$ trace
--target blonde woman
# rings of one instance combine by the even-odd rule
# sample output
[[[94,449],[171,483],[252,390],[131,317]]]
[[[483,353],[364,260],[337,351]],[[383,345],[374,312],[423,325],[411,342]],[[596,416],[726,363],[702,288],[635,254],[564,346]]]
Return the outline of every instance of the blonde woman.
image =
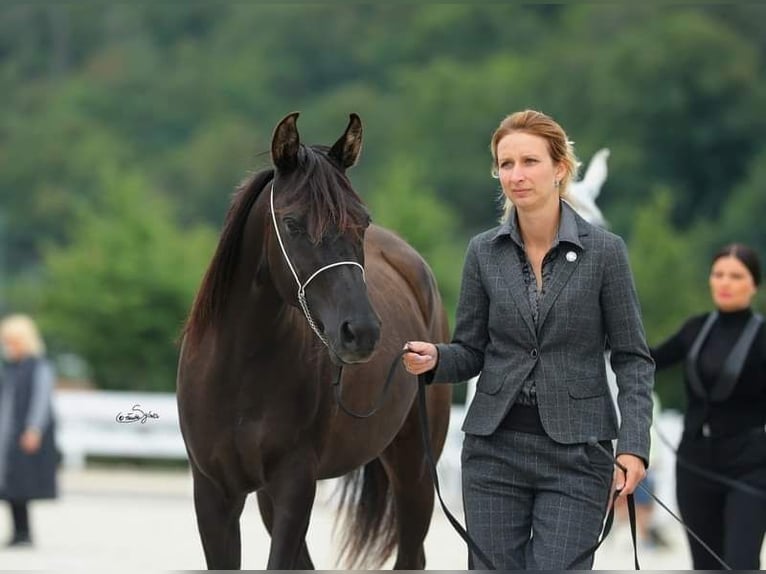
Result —
[[[575,174],[577,163],[563,128],[547,115],[528,109],[504,118],[491,139],[494,175],[500,180],[505,208],[501,224],[472,238],[467,251],[452,343],[409,342],[403,360],[408,371],[434,383],[465,381],[481,372],[463,427],[462,473],[465,514],[469,533],[498,569],[591,569],[593,557],[581,558],[598,540],[612,484],[624,494],[632,493],[645,474],[649,452],[654,367],[646,342],[625,245],[621,238],[584,221],[566,201],[567,186]],[[607,340],[611,349],[611,365],[616,375],[621,422],[617,420],[606,377],[604,354]],[[612,460],[594,444],[610,450],[615,439],[617,460],[628,470],[613,477]],[[471,554],[469,568],[487,567]]]
[[[14,530],[8,546],[28,546],[32,544],[28,507],[30,500],[56,497],[56,456],[52,410],[52,395],[55,377],[51,364],[44,358],[45,348],[35,323],[26,315],[12,315],[0,322],[0,342],[3,351],[4,361],[0,383],[0,498],[7,500],[10,506]]]

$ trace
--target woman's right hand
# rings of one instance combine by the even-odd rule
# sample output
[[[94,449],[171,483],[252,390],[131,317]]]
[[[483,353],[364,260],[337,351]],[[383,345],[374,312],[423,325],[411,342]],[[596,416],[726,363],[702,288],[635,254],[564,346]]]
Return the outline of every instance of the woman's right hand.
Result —
[[[431,343],[420,341],[410,341],[405,344],[404,350],[409,351],[404,354],[402,358],[405,369],[410,373],[415,375],[419,375],[429,371],[436,367],[438,356],[438,351],[435,345]]]
[[[27,454],[33,454],[39,450],[41,443],[41,434],[37,429],[31,428],[24,431],[20,438],[19,443],[23,451]]]

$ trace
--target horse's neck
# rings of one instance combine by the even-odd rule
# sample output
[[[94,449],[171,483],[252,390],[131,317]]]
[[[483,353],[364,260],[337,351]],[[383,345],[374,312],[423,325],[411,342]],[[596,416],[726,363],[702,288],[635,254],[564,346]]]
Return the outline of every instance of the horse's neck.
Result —
[[[308,323],[300,309],[285,302],[272,281],[272,276],[267,264],[261,259],[266,257],[265,238],[270,231],[270,222],[268,217],[267,194],[263,192],[252,209],[243,234],[237,272],[232,282],[232,293],[228,303],[227,313],[229,320],[228,324],[238,324],[236,336],[255,343],[300,346],[305,346],[305,341],[315,336],[310,330]]]
[[[299,309],[284,302],[271,282],[255,286],[250,282],[249,286],[239,289],[236,295],[230,299],[226,313],[227,317],[226,324],[237,326],[222,336],[242,341],[248,341],[248,344],[258,347],[262,345],[297,345],[304,346],[306,340],[314,336],[303,313]]]

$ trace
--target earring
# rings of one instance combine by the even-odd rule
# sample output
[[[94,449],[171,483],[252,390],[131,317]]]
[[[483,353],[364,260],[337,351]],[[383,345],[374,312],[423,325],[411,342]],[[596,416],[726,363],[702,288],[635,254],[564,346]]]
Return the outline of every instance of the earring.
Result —
[[[560,180],[555,180],[554,184],[557,189],[560,185]]]

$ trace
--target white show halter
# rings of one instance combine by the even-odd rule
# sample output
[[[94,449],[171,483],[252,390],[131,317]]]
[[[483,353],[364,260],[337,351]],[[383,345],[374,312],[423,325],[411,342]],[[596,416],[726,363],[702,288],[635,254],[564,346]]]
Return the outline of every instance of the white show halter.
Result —
[[[335,267],[346,265],[350,265],[358,267],[362,273],[362,279],[366,282],[364,267],[358,263],[353,261],[341,261],[329,264],[322,267],[309,276],[307,280],[302,284],[285,248],[276,218],[274,206],[274,183],[272,182],[270,194],[270,202],[271,214],[275,232],[277,238],[284,258],[298,286],[297,297],[303,312],[311,328],[322,342],[329,348],[328,342],[316,325],[310,313],[305,296],[305,290],[309,283],[318,275],[322,272]]]

